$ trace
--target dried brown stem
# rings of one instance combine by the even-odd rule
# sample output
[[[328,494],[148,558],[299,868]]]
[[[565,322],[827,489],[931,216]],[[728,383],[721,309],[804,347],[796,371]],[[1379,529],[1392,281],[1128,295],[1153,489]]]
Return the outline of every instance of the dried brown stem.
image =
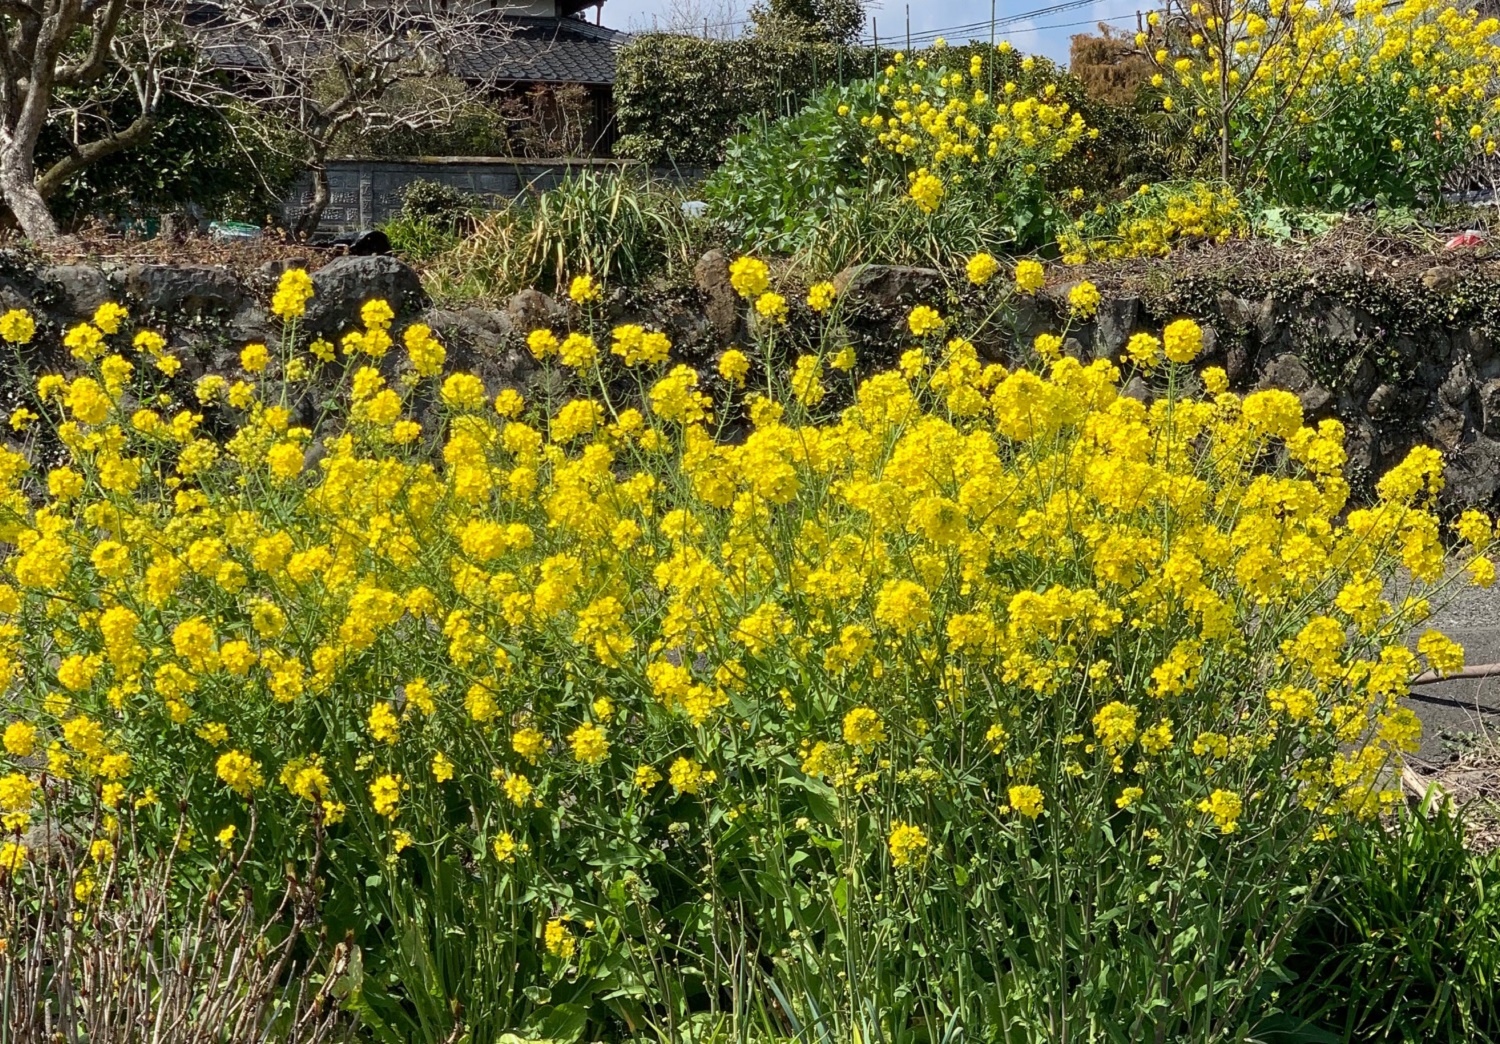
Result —
[[[87,840],[103,835],[100,817],[85,826],[67,828],[48,815],[33,836],[37,860],[0,887],[0,1034],[17,1044],[108,1041],[129,1044],[207,1044],[211,1041],[266,1041],[271,1033],[284,1044],[323,1044],[348,1038],[351,1027],[331,999],[330,990],[351,959],[346,943],[326,951],[313,886],[322,857],[322,830],[314,823],[314,850],[303,872],[289,871],[274,914],[258,920],[251,887],[239,883],[255,835],[256,813],[253,807],[243,844],[224,861],[223,879],[207,893],[189,887],[177,867],[185,836],[181,826],[169,851],[153,851],[143,845],[131,820],[116,833],[116,857],[102,865],[92,859]],[[93,879],[93,891],[78,886]],[[321,986],[312,975],[323,970]]]

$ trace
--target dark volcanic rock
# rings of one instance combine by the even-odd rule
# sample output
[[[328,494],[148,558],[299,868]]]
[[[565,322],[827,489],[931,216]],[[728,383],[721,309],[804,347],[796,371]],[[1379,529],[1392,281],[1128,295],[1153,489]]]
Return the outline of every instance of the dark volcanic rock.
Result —
[[[936,269],[904,266],[870,265],[847,268],[832,279],[837,293],[847,299],[846,308],[872,307],[886,312],[922,302],[943,285],[943,275]]]
[[[1298,396],[1305,411],[1311,413],[1323,410],[1333,402],[1333,394],[1315,379],[1301,358],[1292,354],[1284,354],[1272,360],[1265,370],[1258,384],[1260,388],[1280,388],[1292,392]]]
[[[41,270],[39,278],[57,302],[56,310],[58,318],[65,321],[85,319],[91,316],[99,306],[118,297],[118,293],[104,274],[95,266],[81,265],[56,265]]]
[[[723,251],[713,250],[704,254],[694,267],[694,282],[703,299],[705,315],[714,335],[723,343],[734,342],[740,331],[740,300],[730,281],[729,260]]]
[[[358,326],[361,307],[370,300],[384,299],[395,312],[398,320],[409,319],[425,308],[427,297],[416,271],[392,256],[347,256],[336,259],[313,274],[314,296],[309,303],[303,327],[310,332],[334,337]]]
[[[243,283],[228,269],[210,266],[132,265],[124,271],[123,284],[127,300],[146,313],[172,320],[209,316],[224,318],[233,313],[248,296]]]

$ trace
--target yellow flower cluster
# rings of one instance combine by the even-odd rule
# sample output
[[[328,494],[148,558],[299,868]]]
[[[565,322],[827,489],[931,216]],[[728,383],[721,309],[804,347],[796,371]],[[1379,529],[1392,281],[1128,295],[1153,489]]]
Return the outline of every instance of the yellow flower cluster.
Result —
[[[272,299],[271,310],[276,316],[286,321],[297,320],[305,315],[307,303],[314,297],[314,285],[311,278],[304,269],[290,269],[282,275]]]
[[[1068,103],[1057,96],[1056,85],[1047,85],[1039,95],[1027,95],[1013,82],[1006,82],[991,97],[984,57],[975,54],[968,69],[945,72],[899,53],[876,80],[871,109],[841,113],[871,135],[870,147],[910,165],[909,197],[917,207],[929,214],[937,211],[953,186],[976,177],[1007,179],[1030,178],[1068,155],[1082,139],[1098,135]]]
[[[0,673],[13,687],[0,806],[9,828],[31,813],[37,791],[26,758],[45,750],[49,774],[97,785],[107,804],[172,795],[211,838],[246,801],[293,824],[313,816],[352,845],[405,859],[469,830],[488,868],[549,889],[582,864],[575,849],[625,828],[670,832],[687,804],[780,830],[775,796],[797,792],[878,822],[871,853],[914,871],[984,837],[949,842],[947,816],[962,814],[1001,838],[1121,814],[1118,843],[1149,846],[1163,833],[1228,845],[1291,814],[1314,824],[1374,815],[1389,799],[1390,770],[1420,731],[1398,702],[1421,669],[1456,670],[1463,651],[1435,631],[1406,647],[1449,558],[1431,502],[1441,483],[1442,458],[1420,450],[1380,482],[1378,502],[1350,510],[1340,424],[1308,425],[1290,393],[1171,395],[1151,404],[1120,394],[1117,366],[1060,356],[1038,370],[987,365],[926,306],[908,319],[925,346],[858,383],[813,355],[715,399],[643,329],[613,331],[623,362],[651,376],[628,402],[582,380],[551,410],[440,368],[444,356],[429,329],[412,327],[394,381],[351,354],[337,392],[337,423],[318,433],[293,428],[278,379],[200,381],[196,406],[158,416],[159,377],[100,351],[76,378],[42,377],[35,405],[56,428],[67,460],[42,477],[18,453],[0,450],[0,534],[11,547],[0,584]],[[1482,562],[1494,525],[1476,511],[1459,520],[1462,565]],[[1197,355],[1203,332],[1183,319],[1158,342],[1172,367]],[[543,945],[558,960],[574,957],[580,934],[549,907]],[[764,265],[742,258],[730,276],[747,300],[773,294]],[[362,349],[392,321],[378,301],[365,308]],[[591,332],[533,334],[544,358]],[[715,438],[714,417],[748,418],[737,443]],[[743,381],[750,358],[727,351],[720,369]],[[838,411],[823,410],[824,381],[843,381]],[[581,894],[594,886],[590,870],[561,883]],[[1080,312],[1098,304],[1084,283],[1071,296]],[[1398,569],[1411,583],[1398,597],[1383,584]],[[313,347],[288,342],[279,354],[295,362]]]
[[[1236,1],[1229,4],[1191,3],[1174,26],[1159,18],[1135,38],[1159,69],[1151,82],[1162,93],[1162,109],[1190,122],[1192,135],[1215,138],[1227,98],[1261,129],[1252,142],[1288,138],[1333,120],[1334,115],[1370,101],[1400,100],[1400,111],[1373,112],[1367,131],[1386,141],[1380,130],[1403,120],[1428,141],[1469,143],[1492,155],[1496,149],[1497,105],[1493,102],[1496,79],[1500,74],[1500,21],[1441,0],[1358,0],[1352,5],[1284,1],[1268,5]],[[1387,143],[1398,154],[1406,144],[1398,136]]]
[[[1250,234],[1250,224],[1235,193],[1228,187],[1203,182],[1189,183],[1164,182],[1147,185],[1118,204],[1101,208],[1077,221],[1058,238],[1065,264],[1080,264],[1087,261],[1146,256],[1164,256],[1178,246],[1202,241],[1223,242]]]

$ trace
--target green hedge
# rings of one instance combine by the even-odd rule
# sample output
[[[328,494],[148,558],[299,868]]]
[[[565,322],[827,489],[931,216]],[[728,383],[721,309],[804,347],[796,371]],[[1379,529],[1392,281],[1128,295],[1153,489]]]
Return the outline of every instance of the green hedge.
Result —
[[[874,50],[828,44],[747,38],[723,41],[660,33],[638,35],[620,53],[614,94],[617,123],[621,134],[615,151],[657,165],[704,166],[722,162],[725,143],[751,119],[774,119],[796,112],[813,92],[827,85],[868,77],[876,70]]]

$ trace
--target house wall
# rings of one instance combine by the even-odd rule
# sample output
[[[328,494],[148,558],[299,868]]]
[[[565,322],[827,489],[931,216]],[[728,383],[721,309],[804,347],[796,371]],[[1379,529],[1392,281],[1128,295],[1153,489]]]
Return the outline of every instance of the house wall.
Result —
[[[328,165],[331,198],[317,231],[322,234],[366,231],[399,216],[404,188],[419,179],[447,184],[496,205],[530,192],[540,192],[556,187],[564,178],[589,170],[613,175],[640,166],[627,161],[577,159],[553,161],[449,157],[400,161],[368,160],[332,160]],[[284,220],[290,227],[296,215],[311,198],[312,188],[310,177],[301,180],[283,203]],[[708,172],[700,169],[654,170],[651,175],[683,184],[701,180]]]

